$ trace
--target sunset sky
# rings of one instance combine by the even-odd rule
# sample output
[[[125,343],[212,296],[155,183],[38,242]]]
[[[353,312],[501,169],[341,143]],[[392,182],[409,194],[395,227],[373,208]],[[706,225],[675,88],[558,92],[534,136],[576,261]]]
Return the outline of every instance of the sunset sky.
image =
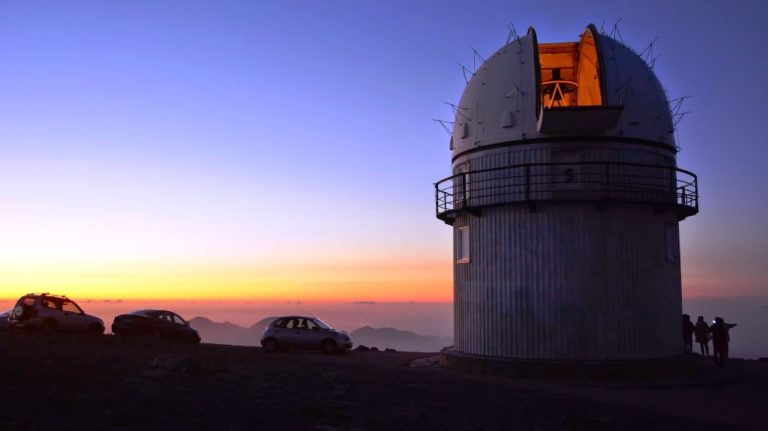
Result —
[[[691,96],[683,109],[690,112],[678,127],[679,166],[700,175],[701,213],[681,223],[684,296],[689,297],[766,296],[768,280],[767,120],[768,33],[763,22],[768,12],[767,2],[578,2],[138,1],[0,1],[0,298],[15,298],[30,291],[49,291],[90,299],[151,299],[439,302],[452,300],[451,229],[434,217],[434,182],[450,173],[449,137],[431,118],[452,119],[445,101],[457,101],[465,84],[457,62],[472,66],[472,47],[487,56],[503,45],[511,22],[521,34],[532,24],[541,42],[574,41],[589,22],[610,29],[617,20],[624,41],[640,51],[655,38],[656,72],[672,97]]]

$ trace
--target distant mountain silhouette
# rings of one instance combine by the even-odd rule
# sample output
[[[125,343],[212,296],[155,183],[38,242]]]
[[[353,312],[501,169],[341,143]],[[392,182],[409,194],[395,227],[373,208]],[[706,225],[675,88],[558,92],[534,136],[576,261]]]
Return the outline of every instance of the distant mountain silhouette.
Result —
[[[216,322],[204,317],[198,316],[189,321],[190,325],[199,332],[202,342],[208,343],[238,345],[251,346],[258,346],[260,343],[260,339],[265,329],[276,317],[267,317],[257,322],[250,327],[246,328],[229,322]]]
[[[350,335],[355,346],[364,345],[370,347],[377,347],[382,350],[386,348],[391,348],[400,351],[436,352],[447,346],[452,345],[453,341],[451,337],[442,337],[426,335],[420,335],[412,332],[390,328],[374,328],[370,326],[365,326],[351,332]],[[265,329],[276,317],[268,317],[260,320],[251,326],[246,328],[229,322],[215,322],[207,318],[199,316],[189,320],[190,325],[199,332],[203,342],[208,343],[253,346],[258,346],[262,335]]]
[[[379,349],[392,348],[399,351],[434,352],[440,351],[443,348],[453,344],[453,339],[450,337],[442,337],[426,335],[420,335],[409,331],[405,331],[392,328],[374,328],[370,326],[365,326],[351,332],[350,335],[355,345],[364,345],[370,347],[378,347]]]

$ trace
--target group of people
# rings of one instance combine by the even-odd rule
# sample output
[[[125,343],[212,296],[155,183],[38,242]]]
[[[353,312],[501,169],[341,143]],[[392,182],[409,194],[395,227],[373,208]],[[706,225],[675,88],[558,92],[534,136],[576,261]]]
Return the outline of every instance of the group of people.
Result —
[[[698,316],[695,326],[688,314],[683,314],[682,324],[683,334],[683,340],[686,352],[691,352],[693,347],[693,340],[695,334],[695,341],[699,344],[702,356],[709,356],[709,341],[711,338],[713,345],[713,355],[716,366],[724,366],[728,357],[729,330],[738,324],[727,324],[722,317],[716,317],[711,326],[707,324],[702,316]]]

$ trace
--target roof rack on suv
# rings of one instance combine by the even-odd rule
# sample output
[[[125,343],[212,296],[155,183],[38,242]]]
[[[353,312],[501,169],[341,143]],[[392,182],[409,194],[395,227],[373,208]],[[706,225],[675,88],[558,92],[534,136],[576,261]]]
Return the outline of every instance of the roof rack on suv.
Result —
[[[32,292],[34,293],[29,293],[23,296],[49,296],[56,297],[67,298],[67,296],[65,295],[56,294],[52,294],[48,292],[36,293]]]

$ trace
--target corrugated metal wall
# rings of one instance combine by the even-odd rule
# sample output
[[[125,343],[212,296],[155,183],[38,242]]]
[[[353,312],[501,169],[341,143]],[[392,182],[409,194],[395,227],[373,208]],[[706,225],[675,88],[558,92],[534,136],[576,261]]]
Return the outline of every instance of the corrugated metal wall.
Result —
[[[455,349],[469,354],[530,359],[570,360],[620,360],[670,357],[681,354],[681,281],[679,260],[670,262],[667,258],[667,231],[669,224],[677,229],[677,217],[673,208],[660,213],[648,205],[623,204],[600,206],[596,203],[553,203],[537,205],[535,213],[525,205],[485,208],[479,216],[461,214],[454,223],[455,230],[462,226],[470,226],[470,262],[454,266],[455,328]],[[672,154],[630,146],[602,147],[580,146],[580,160],[624,161],[665,165],[675,164]],[[516,164],[552,161],[552,145],[475,155],[469,162],[471,170]],[[457,169],[468,160],[458,159],[454,165]]]

